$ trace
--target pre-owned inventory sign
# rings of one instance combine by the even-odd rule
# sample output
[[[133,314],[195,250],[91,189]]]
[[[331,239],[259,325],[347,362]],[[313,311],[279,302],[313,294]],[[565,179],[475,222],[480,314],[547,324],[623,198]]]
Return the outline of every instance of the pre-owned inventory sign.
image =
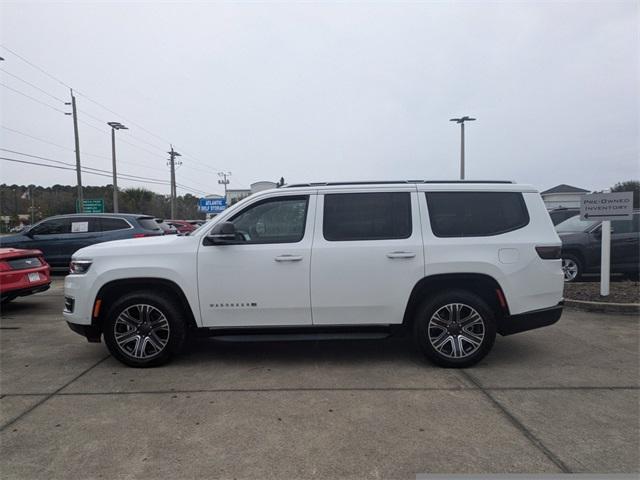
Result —
[[[629,220],[632,218],[633,206],[633,192],[617,192],[613,193],[590,194],[582,196],[580,215],[581,220]]]

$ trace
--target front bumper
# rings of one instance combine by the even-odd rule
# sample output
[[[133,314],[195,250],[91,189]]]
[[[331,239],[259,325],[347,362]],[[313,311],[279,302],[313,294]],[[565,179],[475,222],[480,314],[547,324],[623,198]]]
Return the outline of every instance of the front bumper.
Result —
[[[563,301],[552,307],[536,310],[514,315],[507,316],[499,320],[498,325],[498,333],[504,336],[548,326],[554,324],[560,319],[563,309],[564,302]]]

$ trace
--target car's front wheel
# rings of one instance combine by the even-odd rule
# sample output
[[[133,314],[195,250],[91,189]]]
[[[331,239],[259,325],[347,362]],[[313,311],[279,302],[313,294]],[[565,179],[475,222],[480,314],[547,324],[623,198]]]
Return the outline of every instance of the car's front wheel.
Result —
[[[103,329],[104,338],[108,348],[112,355],[124,364],[134,367],[149,367],[161,365],[169,361],[172,356],[180,351],[185,341],[186,329],[181,310],[177,307],[170,297],[160,295],[151,291],[140,291],[128,294],[117,300],[109,309]]]
[[[467,291],[460,290],[440,293],[432,299],[426,301],[420,306],[416,315],[414,326],[414,333],[416,341],[423,352],[431,361],[441,366],[459,368],[474,365],[487,355],[494,343],[496,335],[496,327],[493,312],[484,300],[477,295]]]

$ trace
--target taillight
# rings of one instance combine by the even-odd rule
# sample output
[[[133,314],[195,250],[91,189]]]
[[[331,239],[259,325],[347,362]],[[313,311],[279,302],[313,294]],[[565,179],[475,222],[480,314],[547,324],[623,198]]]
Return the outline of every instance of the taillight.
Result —
[[[561,246],[536,246],[535,249],[541,259],[561,259]]]
[[[143,233],[137,233],[133,235],[133,238],[142,238],[147,236],[149,236]]]
[[[8,271],[12,270],[11,266],[5,261],[0,261],[0,271]]]

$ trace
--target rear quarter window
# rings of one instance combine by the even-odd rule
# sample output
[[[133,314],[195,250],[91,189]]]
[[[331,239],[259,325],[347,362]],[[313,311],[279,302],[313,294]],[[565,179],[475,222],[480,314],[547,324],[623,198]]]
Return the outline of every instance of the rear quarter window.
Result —
[[[121,230],[131,228],[128,222],[121,218],[114,218],[104,217],[100,219],[101,231],[105,232],[110,231]]]
[[[138,218],[137,220],[140,225],[143,229],[157,231],[161,230],[160,225],[156,222],[155,218],[149,217],[147,218]]]
[[[429,212],[431,229],[436,237],[476,237],[497,235],[522,228],[529,223],[529,215],[522,194],[518,192],[427,192],[426,196]]]

